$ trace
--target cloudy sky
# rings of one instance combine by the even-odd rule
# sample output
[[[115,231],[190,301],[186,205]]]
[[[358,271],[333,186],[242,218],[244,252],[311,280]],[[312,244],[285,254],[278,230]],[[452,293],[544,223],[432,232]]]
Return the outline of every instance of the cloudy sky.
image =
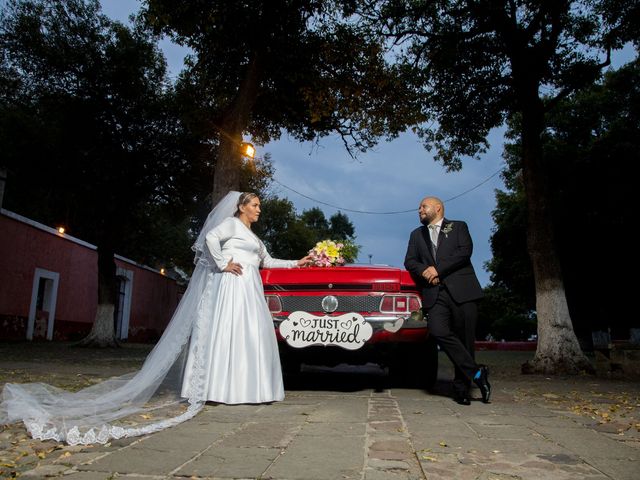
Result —
[[[478,160],[467,159],[461,172],[447,173],[422,146],[415,136],[407,133],[391,143],[383,142],[370,152],[353,159],[345,151],[338,138],[328,137],[319,144],[301,143],[286,137],[258,148],[258,156],[270,153],[275,169],[274,193],[292,201],[299,213],[311,207],[320,207],[328,218],[338,210],[347,214],[355,226],[358,244],[362,246],[359,262],[402,266],[409,233],[418,226],[417,206],[424,195],[434,195],[444,199],[447,218],[464,220],[468,223],[474,242],[473,263],[483,286],[489,282],[489,275],[482,266],[491,258],[489,239],[493,226],[491,213],[495,206],[494,190],[504,188],[498,171],[504,166],[502,158],[502,131],[494,131],[490,137],[491,149]],[[126,22],[129,15],[139,8],[138,0],[101,0],[104,13],[112,18]],[[180,71],[185,53],[184,49],[165,41],[161,45],[166,55],[172,77]],[[383,212],[410,211],[406,213],[388,215]],[[362,211],[379,213],[373,214],[357,213]]]

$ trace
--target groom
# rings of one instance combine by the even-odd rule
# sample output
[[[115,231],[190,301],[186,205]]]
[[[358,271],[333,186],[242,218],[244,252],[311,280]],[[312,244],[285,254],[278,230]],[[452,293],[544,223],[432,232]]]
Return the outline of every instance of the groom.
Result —
[[[474,357],[474,346],[477,311],[476,300],[482,298],[483,293],[470,260],[473,246],[466,222],[454,221],[444,218],[444,206],[442,201],[435,197],[426,197],[421,202],[418,212],[422,225],[411,233],[404,264],[422,290],[423,309],[427,312],[430,333],[435,339],[442,350],[448,355],[455,367],[454,390],[454,398],[460,405],[470,405],[469,389],[472,381],[480,388],[483,403],[489,403],[491,394],[487,367],[476,364]]]

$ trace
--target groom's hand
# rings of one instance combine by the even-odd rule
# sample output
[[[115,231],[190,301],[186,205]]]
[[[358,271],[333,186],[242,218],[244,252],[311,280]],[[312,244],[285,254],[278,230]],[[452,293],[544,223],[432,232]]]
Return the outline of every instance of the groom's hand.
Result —
[[[422,272],[422,276],[429,284],[434,285],[438,285],[439,283],[439,275],[437,271],[434,266],[430,266]]]

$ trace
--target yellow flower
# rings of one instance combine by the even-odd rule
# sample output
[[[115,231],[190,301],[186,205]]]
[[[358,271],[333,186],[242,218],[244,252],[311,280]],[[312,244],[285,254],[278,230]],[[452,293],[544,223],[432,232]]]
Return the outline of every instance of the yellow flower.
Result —
[[[332,244],[327,247],[327,255],[331,257],[337,257],[339,252],[335,245],[336,244]]]

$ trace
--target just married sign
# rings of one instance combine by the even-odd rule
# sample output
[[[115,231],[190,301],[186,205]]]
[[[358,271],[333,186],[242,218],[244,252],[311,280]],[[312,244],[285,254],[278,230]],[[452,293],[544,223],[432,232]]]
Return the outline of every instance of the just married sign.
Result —
[[[372,336],[373,330],[370,324],[359,313],[350,313],[332,317],[326,316],[318,317],[302,311],[297,311],[290,314],[279,326],[280,333],[289,345],[296,348],[301,348],[313,345],[334,345],[350,350],[359,349]]]

